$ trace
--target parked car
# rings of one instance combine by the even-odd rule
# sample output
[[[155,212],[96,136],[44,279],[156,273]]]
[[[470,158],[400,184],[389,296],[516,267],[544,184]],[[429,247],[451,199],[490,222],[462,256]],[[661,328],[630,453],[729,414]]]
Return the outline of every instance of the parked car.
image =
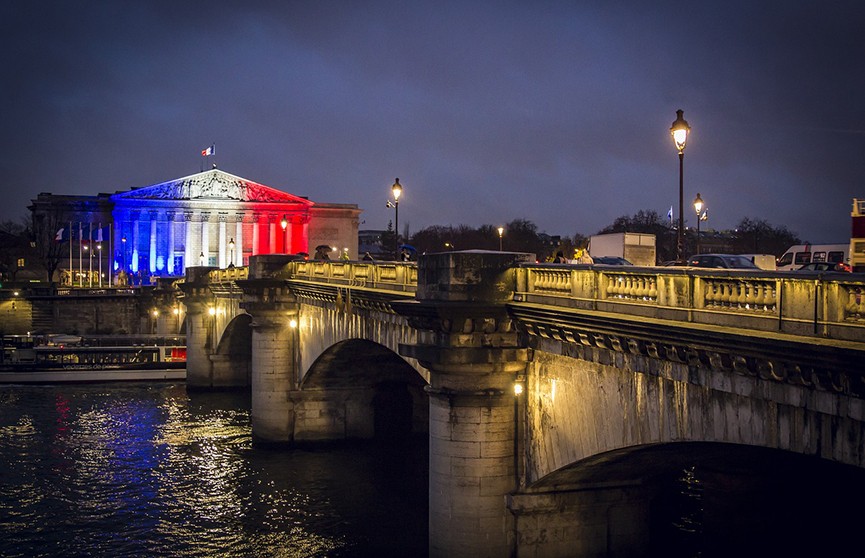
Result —
[[[793,271],[829,271],[848,272],[852,272],[852,268],[847,264],[841,262],[837,263],[825,262],[811,262],[800,267]]]
[[[756,265],[747,257],[741,255],[725,254],[700,254],[689,257],[688,266],[707,268],[736,269],[761,269]]]
[[[593,257],[593,264],[616,265],[634,265],[626,259],[621,257],[609,256],[601,256],[597,257]]]

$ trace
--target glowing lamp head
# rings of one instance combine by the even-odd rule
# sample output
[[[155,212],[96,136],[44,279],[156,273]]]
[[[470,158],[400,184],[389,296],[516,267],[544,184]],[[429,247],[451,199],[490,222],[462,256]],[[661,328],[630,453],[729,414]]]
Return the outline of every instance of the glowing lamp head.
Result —
[[[683,153],[691,127],[683,117],[683,110],[679,109],[677,112],[677,119],[674,121],[670,130],[675,144],[679,153]]]
[[[504,229],[505,228],[500,226],[497,230],[500,237],[503,236]]]
[[[297,328],[298,324],[297,320],[295,319],[290,319],[289,323],[289,327],[293,329],[296,328]]]
[[[395,200],[398,202],[400,196],[402,192],[402,187],[399,182],[399,178],[396,178],[394,183],[392,187],[392,192]]]
[[[211,307],[208,308],[208,314],[211,316],[215,316],[216,314],[216,308],[211,306]]]
[[[515,396],[519,396],[523,391],[523,387],[522,383],[515,383],[514,386],[514,394]]]
[[[287,228],[288,222],[287,217],[288,216],[284,215],[280,223],[283,230],[286,230]]]
[[[694,205],[695,211],[698,216],[700,216],[703,208],[704,206],[704,202],[701,197],[699,193],[698,193],[693,203]]]

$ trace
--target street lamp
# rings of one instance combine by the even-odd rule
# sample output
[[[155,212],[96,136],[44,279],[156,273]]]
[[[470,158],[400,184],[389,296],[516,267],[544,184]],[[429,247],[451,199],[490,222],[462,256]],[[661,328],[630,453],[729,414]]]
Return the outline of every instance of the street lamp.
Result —
[[[281,222],[280,222],[282,230],[285,231],[287,228],[288,223],[287,216],[288,215],[283,215]]]
[[[229,248],[229,255],[230,255],[228,268],[233,268],[234,266],[234,255],[235,243],[232,236],[228,244]]]
[[[704,203],[699,193],[697,195],[693,203],[696,212],[697,220],[697,230],[696,253],[700,255],[700,221],[703,220],[703,213]]]
[[[99,281],[99,285],[98,283],[99,288],[102,288],[102,246],[101,242],[97,243],[98,259]]]
[[[499,228],[498,226],[498,231],[500,243],[500,247],[499,248],[501,252],[502,250],[502,242],[504,229],[505,228],[500,226]]]
[[[395,251],[394,249],[395,258],[399,258],[399,236],[398,213],[399,198],[402,192],[402,187],[399,182],[399,178],[395,178],[395,182],[392,186],[392,193],[394,198],[394,202],[387,201],[387,207],[395,207]]]
[[[126,236],[122,236],[121,239],[121,248],[122,264],[124,273],[126,273],[126,244],[127,240]]]
[[[677,256],[676,261],[681,263],[683,260],[683,229],[684,225],[683,216],[683,167],[684,151],[690,130],[690,126],[683,117],[683,110],[679,109],[677,112],[677,118],[673,123],[670,130],[675,144],[678,151],[679,161],[679,211],[677,237]]]

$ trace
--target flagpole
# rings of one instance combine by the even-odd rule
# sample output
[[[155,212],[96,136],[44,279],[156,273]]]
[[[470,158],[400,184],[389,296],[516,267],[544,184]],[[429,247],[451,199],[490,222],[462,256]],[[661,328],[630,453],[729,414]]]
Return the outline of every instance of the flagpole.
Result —
[[[92,222],[88,222],[88,284],[88,288],[92,288],[93,284],[92,279],[92,267],[93,245]]]
[[[78,259],[79,267],[78,265],[79,276],[79,287],[83,287],[83,271],[82,267],[83,263],[82,244],[82,240],[83,232],[82,224],[80,221],[78,227],[79,231],[79,242]]]
[[[109,230],[109,252],[110,256],[109,267],[109,275],[108,284],[109,288],[114,286],[113,280],[114,270],[114,263],[113,240],[113,222],[109,222],[108,228]]]
[[[98,288],[102,288],[102,234],[102,227],[101,222],[99,222],[98,235],[99,239],[98,246],[98,254],[99,258],[98,265],[98,270],[99,274],[98,279]]]
[[[68,269],[69,277],[69,288],[74,287],[74,279],[73,256],[73,251],[72,228],[72,222],[70,219],[69,226],[69,265]]]

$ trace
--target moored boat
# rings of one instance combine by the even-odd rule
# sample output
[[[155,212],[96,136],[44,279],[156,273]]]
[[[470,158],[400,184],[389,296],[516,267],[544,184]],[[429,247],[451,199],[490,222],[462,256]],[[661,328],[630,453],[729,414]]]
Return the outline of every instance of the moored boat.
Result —
[[[4,336],[2,351],[0,355],[0,383],[40,383],[157,380],[183,380],[186,376],[186,354],[185,339],[181,337],[168,338],[116,336],[90,337],[29,336]]]

